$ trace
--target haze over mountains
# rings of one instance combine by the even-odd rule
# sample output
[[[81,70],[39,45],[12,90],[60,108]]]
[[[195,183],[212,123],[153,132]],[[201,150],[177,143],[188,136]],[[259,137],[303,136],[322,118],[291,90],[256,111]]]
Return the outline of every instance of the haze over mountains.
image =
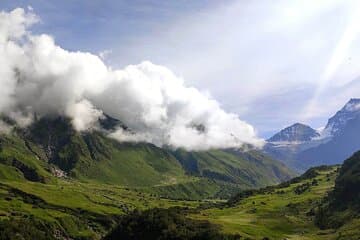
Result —
[[[264,151],[273,157],[286,163],[290,166],[298,170],[303,171],[312,166],[316,166],[324,164],[328,165],[342,163],[342,161],[351,155],[360,148],[360,119],[360,99],[352,98],[336,114],[329,119],[324,129],[320,132],[310,127],[303,124],[295,124],[281,131],[268,139]]]

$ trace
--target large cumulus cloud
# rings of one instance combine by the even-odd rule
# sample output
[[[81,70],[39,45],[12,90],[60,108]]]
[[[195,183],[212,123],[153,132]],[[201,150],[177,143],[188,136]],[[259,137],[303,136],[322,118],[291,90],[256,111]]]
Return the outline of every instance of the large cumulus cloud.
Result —
[[[119,120],[132,130],[129,131],[119,128],[108,134],[120,141],[144,141],[153,143],[159,146],[165,145],[190,149],[198,149],[238,147],[245,143],[258,145],[262,142],[257,136],[252,126],[240,120],[237,115],[225,112],[216,100],[194,88],[187,87],[182,79],[165,67],[156,65],[146,61],[138,65],[130,65],[121,70],[114,70],[106,66],[98,56],[83,52],[71,52],[63,49],[55,44],[54,39],[48,35],[36,35],[29,33],[29,27],[38,21],[38,17],[31,12],[16,8],[13,12],[0,12],[0,113],[12,118],[22,126],[29,124],[35,114],[39,116],[50,115],[61,115],[69,117],[72,121],[74,128],[79,131],[85,131],[97,126],[98,119],[103,117],[105,113]]]

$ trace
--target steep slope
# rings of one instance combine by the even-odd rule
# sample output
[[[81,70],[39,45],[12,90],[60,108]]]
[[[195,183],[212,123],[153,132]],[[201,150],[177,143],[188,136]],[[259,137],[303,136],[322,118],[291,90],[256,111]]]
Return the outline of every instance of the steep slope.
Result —
[[[27,144],[26,147],[35,153],[35,149],[37,149],[38,154],[38,159],[45,164],[52,165],[65,173],[70,177],[79,179],[85,181],[92,181],[101,183],[116,184],[132,187],[141,187],[158,185],[177,181],[185,178],[185,173],[178,161],[170,154],[166,151],[151,144],[140,144],[120,143],[105,136],[102,132],[96,131],[80,133],[73,130],[70,121],[67,119],[57,117],[55,118],[42,118],[27,129],[21,132],[22,136]]]
[[[233,150],[215,150],[199,152],[173,151],[168,149],[160,148],[148,143],[122,143],[107,137],[103,131],[79,132],[74,131],[69,120],[61,117],[46,117],[38,120],[26,129],[18,129],[8,135],[1,135],[0,152],[0,177],[7,178],[20,178],[31,181],[50,182],[55,180],[54,175],[58,177],[68,177],[86,182],[113,184],[135,188],[141,188],[145,191],[170,198],[196,199],[209,198],[227,198],[241,189],[260,187],[271,184],[275,184],[290,178],[293,174],[285,166],[255,151],[244,152]],[[112,124],[106,123],[110,127],[119,123],[114,119],[110,119]],[[196,165],[196,170],[192,169],[191,164]]]
[[[49,164],[41,160],[35,152],[36,151],[34,146],[31,150],[29,147],[29,144],[16,134],[12,135],[4,135],[0,134],[0,179],[7,180],[25,180],[46,183],[51,182],[52,178]]]

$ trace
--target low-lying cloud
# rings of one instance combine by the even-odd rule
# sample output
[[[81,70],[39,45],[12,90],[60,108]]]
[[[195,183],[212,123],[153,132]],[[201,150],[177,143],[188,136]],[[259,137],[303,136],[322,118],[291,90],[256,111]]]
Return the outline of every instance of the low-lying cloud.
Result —
[[[113,69],[105,65],[101,58],[90,53],[68,51],[55,44],[54,39],[48,35],[34,35],[29,31],[29,27],[40,19],[31,11],[26,11],[20,8],[9,12],[0,12],[0,113],[13,119],[22,127],[30,124],[35,114],[39,116],[52,115],[60,115],[69,117],[75,129],[79,131],[89,130],[98,125],[98,120],[106,114],[118,119],[132,131],[128,131],[120,128],[108,134],[120,141],[144,141],[153,143],[159,146],[183,147],[187,149],[195,150],[213,148],[239,147],[245,143],[258,145],[263,142],[258,138],[252,126],[239,119],[237,115],[225,112],[216,100],[194,88],[187,87],[182,79],[166,68],[146,61],[138,65],[130,65],[121,70]]]

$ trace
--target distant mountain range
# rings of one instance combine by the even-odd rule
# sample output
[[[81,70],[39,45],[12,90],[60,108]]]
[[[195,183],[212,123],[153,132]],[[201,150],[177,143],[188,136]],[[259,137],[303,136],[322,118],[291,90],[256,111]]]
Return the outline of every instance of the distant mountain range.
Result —
[[[360,99],[354,99],[349,100],[342,109],[337,112],[334,116],[329,119],[325,127],[322,131],[318,131],[306,125],[298,123],[284,129],[267,140],[267,143],[264,148],[265,152],[274,158],[282,161],[292,168],[301,172],[312,166],[316,166],[324,164],[338,164],[351,155],[356,151],[360,149]]]

